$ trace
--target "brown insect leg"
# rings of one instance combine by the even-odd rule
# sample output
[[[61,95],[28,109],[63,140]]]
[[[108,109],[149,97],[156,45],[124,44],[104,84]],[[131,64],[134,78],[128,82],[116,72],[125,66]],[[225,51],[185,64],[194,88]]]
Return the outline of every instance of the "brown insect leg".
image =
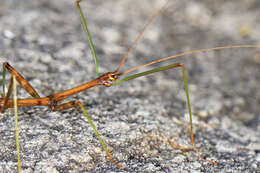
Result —
[[[11,74],[13,77],[14,75],[16,79],[23,88],[34,98],[40,98],[39,94],[36,91],[24,77],[11,66],[8,62],[4,62],[3,65],[4,68],[8,70]]]
[[[199,159],[205,162],[207,162],[213,165],[217,166],[218,164],[218,162],[207,160],[202,157],[201,156],[201,155],[198,149],[194,143],[192,143],[193,145],[193,147],[196,152]]]
[[[69,102],[54,106],[53,111],[59,111],[71,108],[75,108],[79,106],[78,105],[77,102],[79,101],[69,101]]]

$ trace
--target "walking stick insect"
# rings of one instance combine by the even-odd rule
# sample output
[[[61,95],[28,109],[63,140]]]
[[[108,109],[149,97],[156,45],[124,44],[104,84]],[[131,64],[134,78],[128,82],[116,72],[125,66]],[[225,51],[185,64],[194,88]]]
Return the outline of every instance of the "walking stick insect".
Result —
[[[185,55],[212,50],[218,50],[228,48],[256,47],[251,45],[219,47],[207,49],[188,52],[160,59],[131,69],[123,72],[119,72],[122,66],[125,62],[128,55],[136,44],[149,24],[151,23],[152,19],[159,15],[159,14],[162,9],[156,12],[142,30],[117,68],[114,72],[109,72],[103,75],[99,75],[97,59],[95,54],[95,50],[89,33],[87,27],[86,20],[85,20],[79,4],[81,2],[76,0],[76,5],[79,11],[83,25],[88,36],[91,48],[96,64],[96,72],[98,76],[97,78],[80,86],[45,97],[40,97],[38,93],[33,88],[25,78],[19,73],[10,65],[6,61],[3,65],[3,96],[0,100],[1,108],[1,112],[3,112],[7,109],[15,106],[14,101],[10,99],[11,89],[13,85],[12,79],[8,88],[7,94],[5,94],[5,73],[7,69],[11,73],[12,77],[16,79],[20,85],[34,98],[28,99],[17,99],[17,107],[26,106],[49,106],[52,111],[58,111],[70,108],[76,107],[80,107],[84,115],[85,115],[94,131],[98,139],[106,153],[108,157],[117,167],[121,167],[112,157],[112,156],[108,150],[105,143],[100,136],[89,116],[80,101],[72,101],[65,103],[57,104],[70,96],[98,85],[102,85],[106,87],[110,87],[121,83],[125,81],[130,80],[153,73],[170,69],[178,67],[182,69],[184,84],[186,93],[188,110],[190,118],[190,134],[191,142],[198,155],[200,159],[205,160],[200,157],[199,153],[194,143],[194,139],[193,135],[192,126],[191,107],[190,105],[188,89],[184,66],[183,64],[179,63],[169,65],[157,68],[147,71],[129,76],[119,80],[118,81],[119,77],[127,74],[143,67],[171,59]],[[216,164],[216,162],[208,161],[213,164]]]

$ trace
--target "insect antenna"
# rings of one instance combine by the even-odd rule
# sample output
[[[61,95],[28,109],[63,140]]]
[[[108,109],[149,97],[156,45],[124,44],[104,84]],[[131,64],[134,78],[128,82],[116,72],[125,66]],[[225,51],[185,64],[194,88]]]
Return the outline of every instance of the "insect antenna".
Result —
[[[117,73],[126,60],[128,56],[142,36],[144,32],[150,25],[156,17],[160,15],[161,13],[166,7],[168,3],[168,0],[167,0],[164,5],[151,16],[148,21],[143,27],[134,41],[131,45],[124,57],[120,63],[115,71],[115,73]]]
[[[233,48],[260,48],[260,45],[232,45],[230,46],[224,46],[209,48],[203,49],[199,49],[186,52],[185,52],[170,56],[158,59],[142,65],[135,67],[121,73],[119,73],[119,75],[123,75],[137,70],[143,67],[150,66],[150,65],[158,63],[172,59],[173,59],[184,56],[189,55],[200,53],[206,52],[214,50],[230,49]]]

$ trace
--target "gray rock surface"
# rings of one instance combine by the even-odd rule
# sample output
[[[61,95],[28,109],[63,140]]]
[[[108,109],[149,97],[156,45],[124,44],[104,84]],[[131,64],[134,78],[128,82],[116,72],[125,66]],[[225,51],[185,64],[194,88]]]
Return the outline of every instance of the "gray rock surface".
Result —
[[[180,69],[174,69],[123,83],[112,88],[97,87],[76,95],[70,99],[82,101],[87,110],[113,155],[125,168],[121,170],[117,169],[106,157],[93,131],[79,109],[71,109],[60,112],[50,112],[47,107],[19,107],[19,124],[22,168],[24,172],[260,172],[260,128],[259,121],[260,89],[260,51],[256,49],[240,48],[196,54],[156,65],[150,68],[182,61],[186,67],[194,121],[195,141],[203,157],[219,162],[218,167],[198,160],[195,152],[188,152],[184,154],[180,151],[172,148],[167,141],[184,146],[190,146],[185,92]],[[79,16],[72,0],[53,1],[49,0],[34,1],[24,0],[0,0],[0,63],[7,61],[28,79],[38,92],[43,96],[74,87],[95,78],[95,69],[86,36],[82,29]],[[190,50],[229,45],[252,44],[260,44],[260,0],[212,1],[171,0],[162,14],[151,24],[123,67],[122,71],[143,64],[152,60]],[[120,0],[108,1],[95,0],[82,2],[82,7],[88,19],[89,28],[95,44],[100,63],[100,71],[104,73],[115,69],[147,19],[164,3],[160,0]],[[16,172],[16,155],[13,110],[10,109],[0,116],[0,172]],[[28,98],[29,96],[23,89],[19,88],[19,97]]]

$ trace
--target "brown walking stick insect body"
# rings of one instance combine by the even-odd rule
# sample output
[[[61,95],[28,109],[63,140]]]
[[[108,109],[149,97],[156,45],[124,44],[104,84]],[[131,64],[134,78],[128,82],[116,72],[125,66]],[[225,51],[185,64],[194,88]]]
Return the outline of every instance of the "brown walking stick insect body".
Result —
[[[70,108],[76,107],[80,107],[84,115],[85,115],[94,131],[100,143],[104,149],[108,157],[117,167],[121,168],[122,166],[117,163],[112,157],[106,146],[105,142],[103,141],[83,106],[80,101],[71,101],[64,103],[60,104],[60,102],[71,96],[80,92],[96,86],[102,86],[109,87],[120,83],[125,81],[130,80],[153,73],[170,69],[179,67],[182,71],[186,94],[187,100],[188,110],[190,117],[190,136],[193,149],[197,152],[198,156],[201,160],[206,161],[212,164],[216,165],[217,163],[213,161],[209,161],[202,158],[199,152],[194,143],[194,139],[192,130],[191,113],[188,90],[184,66],[182,63],[178,63],[165,66],[157,68],[151,70],[136,74],[120,79],[120,77],[143,67],[147,66],[164,61],[182,56],[212,50],[218,50],[230,48],[240,48],[259,47],[252,45],[230,46],[212,48],[208,49],[198,50],[187,52],[176,55],[163,58],[156,60],[151,62],[128,70],[123,72],[119,72],[126,59],[133,48],[142,35],[144,31],[149,25],[155,17],[159,15],[163,8],[162,8],[156,12],[146,24],[143,28],[134,42],[131,46],[121,62],[115,70],[114,72],[110,72],[100,75],[96,67],[97,78],[83,84],[79,86],[44,97],[40,97],[36,90],[30,85],[28,81],[9,64],[7,62],[3,63],[3,67],[4,71],[8,70],[11,74],[18,82],[33,98],[23,99],[17,99],[17,103],[18,107],[27,106],[48,106],[53,111],[58,111]],[[3,96],[0,100],[1,112],[3,112],[7,109],[15,106],[13,99],[10,98],[12,85],[13,84],[11,79],[7,93],[3,92]],[[81,11],[79,3],[81,1],[76,1],[76,5],[79,10],[81,17],[83,25],[88,36],[89,39],[90,35],[87,29],[86,21]],[[95,57],[95,51],[91,38],[89,40],[90,44],[93,55]],[[95,58],[96,65],[97,65],[97,61]]]
[[[24,89],[34,98],[28,99],[18,99],[18,105],[19,107],[26,106],[49,106],[52,111],[62,110],[67,108],[74,107],[74,102],[68,102],[71,104],[64,104],[57,106],[58,103],[62,101],[68,97],[98,85],[103,85],[110,88],[111,84],[110,83],[116,80],[119,74],[117,74],[113,72],[111,72],[104,74],[96,79],[71,89],[70,89],[60,92],[54,94],[49,96],[40,98],[39,94],[35,91],[33,87],[24,79],[22,75],[18,72],[7,62],[6,62],[4,63],[3,64],[3,68],[8,70],[11,74],[11,75],[16,77],[17,80]],[[1,112],[4,112],[7,108],[11,108],[14,106],[13,103],[12,99],[8,100],[9,99],[1,99],[0,102],[3,106],[1,108]],[[4,98],[8,98],[10,94],[6,94],[8,95]],[[9,92],[12,90],[8,90]]]

